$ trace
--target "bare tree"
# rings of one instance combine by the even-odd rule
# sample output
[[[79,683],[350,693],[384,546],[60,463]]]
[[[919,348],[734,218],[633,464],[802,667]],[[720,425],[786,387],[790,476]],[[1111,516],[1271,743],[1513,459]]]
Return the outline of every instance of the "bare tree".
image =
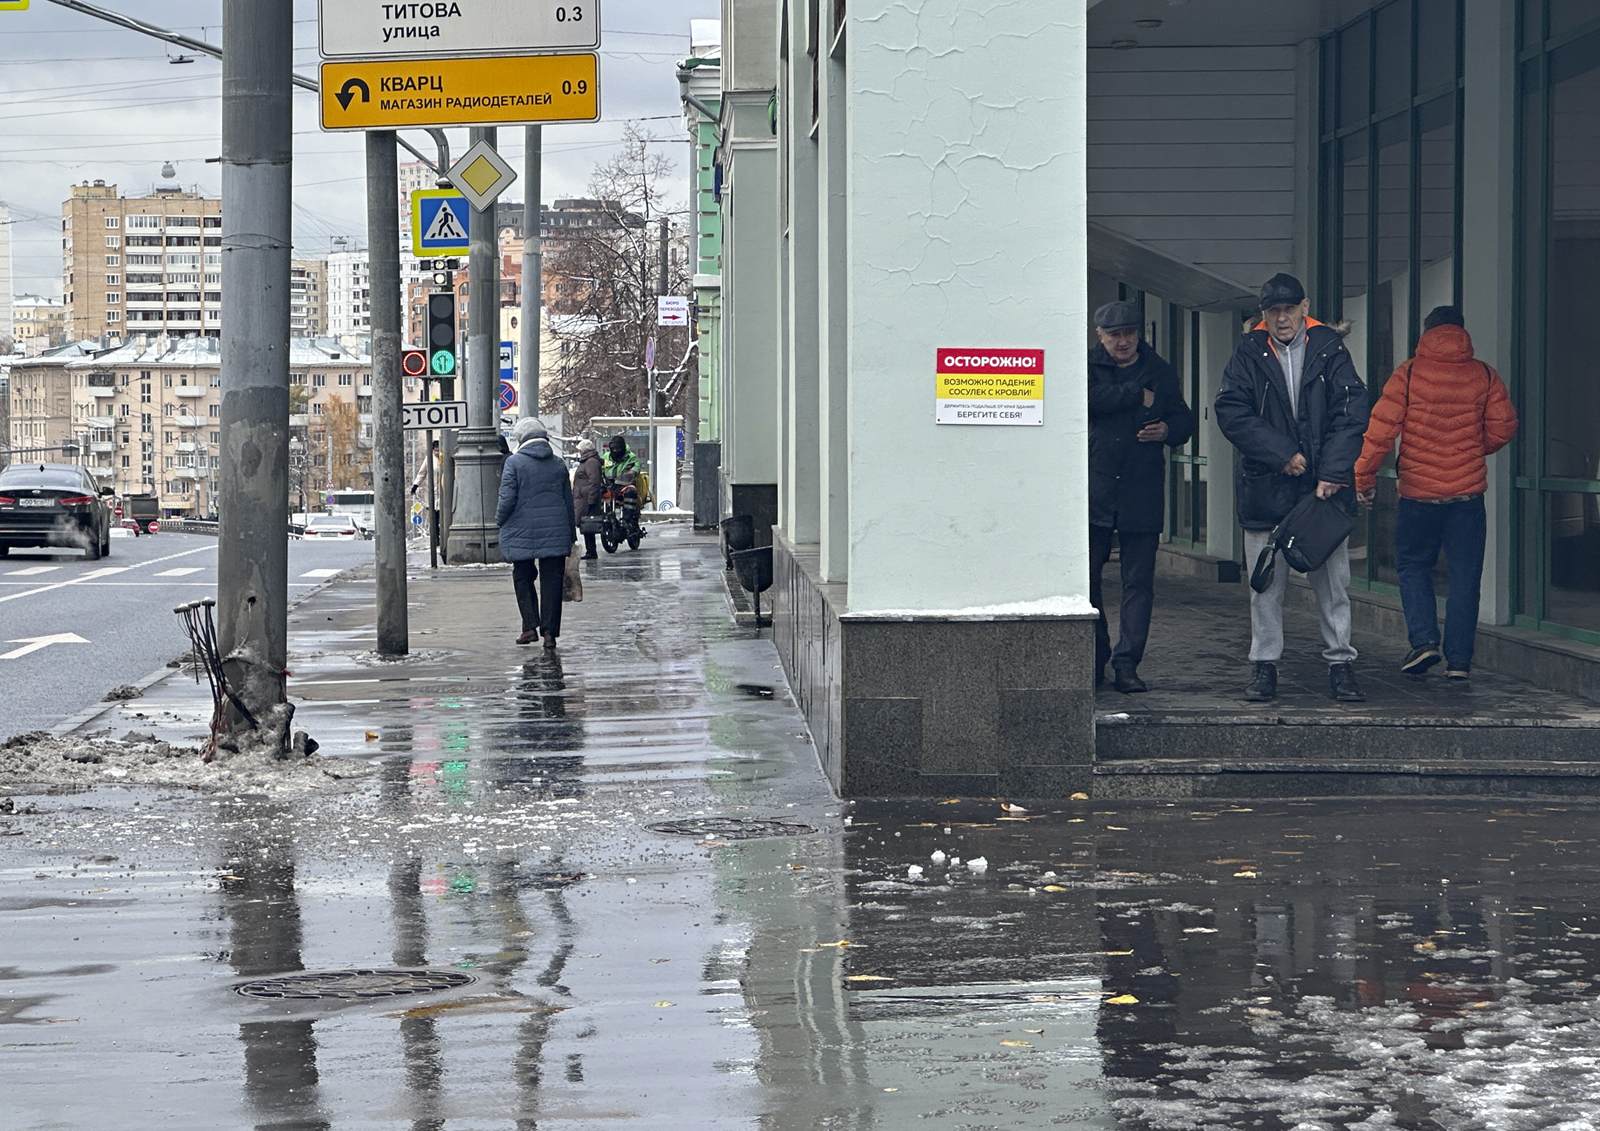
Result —
[[[332,459],[328,470],[328,486],[335,489],[357,488],[364,485],[363,474],[366,469],[366,451],[358,444],[359,416],[356,404],[331,393],[320,418],[321,428],[311,433],[310,444],[316,451],[312,461],[320,465],[324,454]]]
[[[643,416],[649,411],[645,357],[647,340],[656,338],[657,413],[670,416],[682,411],[686,392],[696,387],[697,372],[689,328],[655,326],[658,294],[689,295],[688,257],[684,252],[684,212],[665,207],[677,188],[668,184],[673,164],[659,148],[661,142],[631,123],[626,126],[620,149],[593,170],[588,188],[598,203],[597,223],[552,236],[545,267],[557,293],[551,304],[551,337],[560,346],[560,368],[541,399],[547,407],[565,412],[569,430],[580,430],[595,416]],[[660,223],[677,217],[677,231],[670,233],[666,290],[660,288]]]

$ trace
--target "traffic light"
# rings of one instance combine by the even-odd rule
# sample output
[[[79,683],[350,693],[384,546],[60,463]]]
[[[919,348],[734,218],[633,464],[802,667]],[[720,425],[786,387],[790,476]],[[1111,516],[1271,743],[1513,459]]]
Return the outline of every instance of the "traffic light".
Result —
[[[410,378],[425,377],[428,373],[428,357],[426,351],[418,349],[410,349],[402,351],[400,365],[402,374],[406,377]]]
[[[429,294],[428,299],[427,324],[427,345],[429,369],[434,377],[445,378],[454,377],[457,366],[456,342],[457,338],[455,294],[447,292]]]

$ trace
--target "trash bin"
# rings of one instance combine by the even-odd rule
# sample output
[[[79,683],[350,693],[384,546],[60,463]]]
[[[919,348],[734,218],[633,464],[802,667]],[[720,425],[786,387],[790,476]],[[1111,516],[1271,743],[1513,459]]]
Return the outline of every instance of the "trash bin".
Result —
[[[755,546],[755,534],[754,517],[750,515],[737,515],[721,521],[725,568],[733,569],[733,554],[739,551],[747,550]]]
[[[774,574],[772,547],[766,546],[735,551],[731,555],[733,566],[742,588],[753,594],[756,622],[759,627],[762,623],[760,604],[760,594],[772,586]]]

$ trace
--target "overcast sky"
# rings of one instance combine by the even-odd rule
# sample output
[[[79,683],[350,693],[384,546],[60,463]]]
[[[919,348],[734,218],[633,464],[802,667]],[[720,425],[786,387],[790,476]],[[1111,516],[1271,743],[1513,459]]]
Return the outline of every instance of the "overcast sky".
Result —
[[[24,12],[0,11],[0,197],[13,215],[13,291],[61,295],[60,209],[70,184],[99,178],[118,185],[125,196],[145,195],[159,182],[162,162],[172,160],[181,186],[220,196],[219,166],[204,163],[220,149],[220,61],[201,56],[189,64],[172,64],[177,48],[40,0]],[[602,0],[602,122],[545,127],[544,200],[582,194],[594,163],[604,158],[629,117],[657,136],[685,142],[666,146],[680,180],[685,176],[686,137],[681,121],[673,63],[687,55],[690,18],[717,18],[718,0]],[[366,242],[362,134],[320,132],[312,93],[295,92],[294,233],[297,257],[323,254],[339,234]],[[95,0],[100,5],[220,45],[221,0]],[[317,0],[294,0],[297,71],[315,75]],[[501,127],[501,150],[521,172],[522,129]],[[466,130],[451,130],[453,155],[466,149]],[[427,135],[411,130],[401,135],[429,153]],[[521,183],[510,187],[504,199],[521,200]]]

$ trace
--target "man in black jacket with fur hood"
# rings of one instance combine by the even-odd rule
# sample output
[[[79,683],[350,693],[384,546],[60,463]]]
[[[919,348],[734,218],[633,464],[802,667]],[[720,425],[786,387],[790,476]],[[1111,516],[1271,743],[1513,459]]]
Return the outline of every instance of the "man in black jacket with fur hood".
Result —
[[[1354,508],[1354,464],[1360,453],[1369,416],[1368,395],[1339,332],[1308,317],[1308,302],[1301,282],[1287,274],[1277,274],[1265,284],[1260,294],[1261,322],[1244,335],[1223,374],[1215,405],[1218,427],[1236,448],[1235,489],[1238,522],[1244,528],[1247,565],[1256,560],[1277,523],[1309,492],[1328,499],[1343,493]],[[1307,576],[1316,598],[1330,673],[1330,696],[1341,702],[1363,701],[1352,667],[1357,654],[1351,643],[1348,545],[1342,543],[1325,564]],[[1276,664],[1283,650],[1282,607],[1288,570],[1279,568],[1266,592],[1251,594],[1253,675],[1243,697],[1248,701],[1268,702],[1276,697]]]
[[[1194,434],[1195,415],[1184,401],[1175,370],[1140,338],[1142,312],[1127,302],[1112,302],[1096,310],[1095,319],[1100,345],[1091,350],[1088,361],[1090,556],[1090,600],[1101,612],[1096,627],[1096,683],[1103,681],[1105,663],[1112,662],[1116,690],[1127,694],[1147,690],[1136,669],[1144,654],[1152,612],[1155,556],[1163,525],[1165,464],[1162,445],[1180,446]],[[1102,597],[1101,574],[1111,552],[1114,534],[1119,544],[1122,585],[1118,645],[1112,651]]]

